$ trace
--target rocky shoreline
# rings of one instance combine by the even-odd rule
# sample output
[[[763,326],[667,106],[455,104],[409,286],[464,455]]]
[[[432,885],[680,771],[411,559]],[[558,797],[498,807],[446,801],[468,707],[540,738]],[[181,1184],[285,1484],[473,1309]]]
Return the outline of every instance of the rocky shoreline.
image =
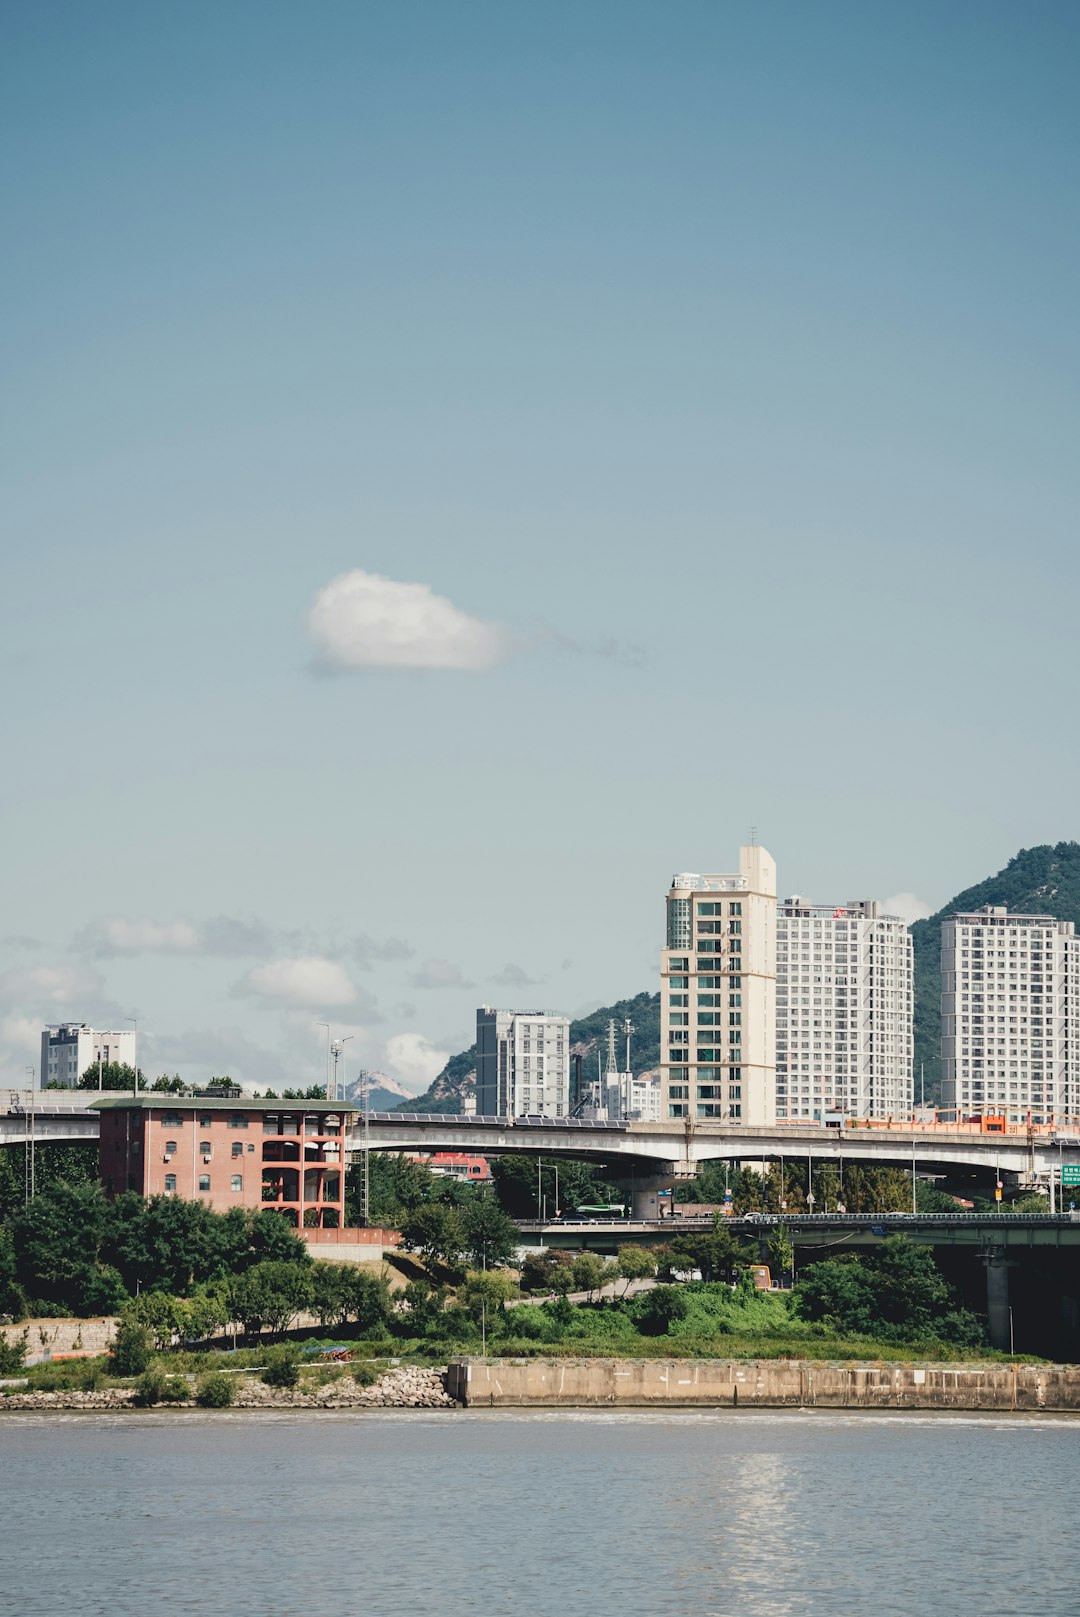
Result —
[[[457,1401],[446,1392],[446,1367],[433,1370],[415,1366],[399,1366],[390,1370],[372,1385],[362,1386],[347,1374],[311,1390],[270,1388],[255,1376],[248,1378],[237,1375],[237,1390],[231,1408],[246,1410],[398,1408],[457,1408]],[[115,1388],[97,1391],[11,1392],[0,1398],[0,1414],[31,1411],[48,1412],[118,1412],[145,1409],[136,1402],[135,1389]],[[160,1410],[197,1408],[193,1386],[191,1400],[154,1405]]]

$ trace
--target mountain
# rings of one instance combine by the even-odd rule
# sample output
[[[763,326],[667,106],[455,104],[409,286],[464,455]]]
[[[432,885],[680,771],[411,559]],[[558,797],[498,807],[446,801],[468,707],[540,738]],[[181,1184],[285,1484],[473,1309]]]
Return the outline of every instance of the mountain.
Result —
[[[924,1065],[927,1101],[939,1098],[941,1073],[940,1052],[940,947],[942,919],[954,913],[975,911],[985,905],[1006,905],[1010,911],[1049,914],[1060,920],[1073,921],[1080,930],[1080,843],[1072,841],[1020,850],[1000,872],[956,895],[933,916],[912,926],[915,985],[914,1073],[916,1099],[920,1093],[920,1070]]]
[[[372,1071],[366,1075],[370,1088],[369,1106],[371,1111],[387,1111],[399,1108],[408,1109],[414,1105],[415,1098],[410,1090],[397,1079],[378,1071]],[[361,1107],[364,1101],[363,1086],[358,1079],[345,1085],[345,1098],[355,1106]]]
[[[933,916],[912,926],[915,985],[914,1067],[915,1097],[919,1098],[921,1069],[925,1068],[925,1093],[928,1103],[940,1096],[940,943],[942,919],[958,911],[975,911],[985,905],[1006,905],[1010,910],[1042,913],[1075,923],[1080,931],[1080,842],[1064,842],[1021,850],[995,875],[957,894]],[[596,1070],[597,1050],[605,1051],[608,1019],[616,1020],[620,1063],[623,1049],[621,1030],[626,1016],[634,1023],[631,1064],[637,1074],[657,1067],[660,1059],[660,995],[645,992],[597,1010],[571,1022],[571,1053],[582,1057],[582,1078],[591,1077]],[[476,1045],[452,1058],[424,1095],[408,1098],[396,1109],[453,1113],[460,1110],[463,1098],[475,1094]]]
[[[617,1055],[621,1066],[625,1051],[624,1021],[629,1017],[635,1030],[631,1037],[631,1062],[634,1071],[639,1074],[657,1067],[660,1059],[660,994],[643,992],[634,997],[600,1008],[570,1023],[570,1049],[572,1058],[581,1056],[582,1079],[590,1078],[595,1070],[598,1049],[603,1053],[606,1049],[609,1018],[615,1020],[618,1038]],[[424,1095],[409,1098],[394,1109],[407,1111],[455,1113],[460,1111],[463,1099],[475,1095],[476,1075],[476,1044],[451,1059]]]

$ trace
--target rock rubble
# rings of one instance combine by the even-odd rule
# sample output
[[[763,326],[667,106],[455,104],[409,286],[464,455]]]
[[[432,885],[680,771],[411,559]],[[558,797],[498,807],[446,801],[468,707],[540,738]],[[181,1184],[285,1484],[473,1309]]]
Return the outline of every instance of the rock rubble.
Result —
[[[348,1373],[309,1390],[271,1388],[255,1377],[238,1376],[233,1407],[241,1409],[271,1408],[455,1408],[455,1401],[445,1390],[445,1368],[433,1369],[404,1365],[391,1368],[372,1385],[363,1387]],[[13,1392],[0,1399],[0,1413],[24,1410],[53,1411],[97,1411],[124,1410],[136,1407],[133,1389],[111,1389],[99,1391]],[[161,1408],[188,1408],[194,1404],[194,1397],[189,1404],[157,1405]]]

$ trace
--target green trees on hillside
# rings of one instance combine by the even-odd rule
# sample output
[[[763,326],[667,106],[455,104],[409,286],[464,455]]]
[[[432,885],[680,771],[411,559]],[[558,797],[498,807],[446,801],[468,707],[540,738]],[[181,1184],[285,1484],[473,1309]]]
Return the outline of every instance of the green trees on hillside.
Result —
[[[1020,850],[998,873],[957,894],[931,917],[912,926],[915,973],[915,1094],[919,1095],[921,1068],[925,1068],[927,1101],[936,1101],[940,1093],[940,950],[942,920],[957,911],[970,912],[987,905],[1006,905],[1010,910],[1042,913],[1080,924],[1080,843],[1068,841]]]

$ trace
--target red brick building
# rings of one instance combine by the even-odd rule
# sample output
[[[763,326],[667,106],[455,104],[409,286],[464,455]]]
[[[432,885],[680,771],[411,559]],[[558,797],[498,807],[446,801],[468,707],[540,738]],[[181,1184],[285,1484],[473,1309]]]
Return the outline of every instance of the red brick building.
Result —
[[[235,1206],[275,1209],[295,1225],[337,1229],[344,1225],[346,1134],[357,1114],[329,1101],[294,1102],[211,1096],[189,1098],[145,1093],[127,1098],[92,1103],[100,1114],[99,1173],[108,1195],[132,1188],[147,1197],[166,1193],[204,1202],[218,1213]]]
[[[492,1177],[486,1156],[448,1151],[414,1154],[411,1160],[427,1168],[435,1174],[475,1183],[488,1184]]]

